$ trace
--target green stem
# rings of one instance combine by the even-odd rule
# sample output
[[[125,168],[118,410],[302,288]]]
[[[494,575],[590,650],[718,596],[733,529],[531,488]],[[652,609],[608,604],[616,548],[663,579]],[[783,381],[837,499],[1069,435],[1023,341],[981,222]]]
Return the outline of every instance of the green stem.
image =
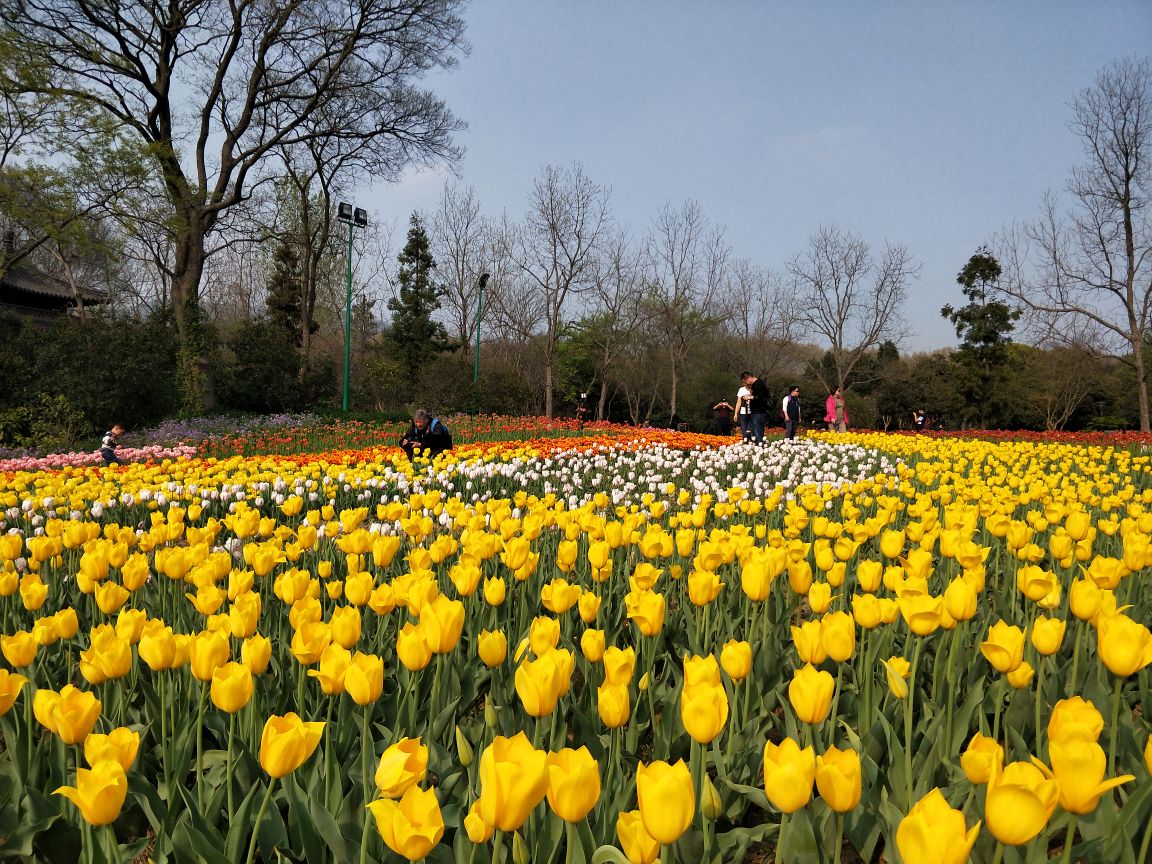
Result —
[[[226,794],[229,823],[230,825],[234,815],[233,790],[233,756],[235,729],[236,718],[234,713],[229,713],[229,723],[226,762],[226,773],[224,779],[226,786]]]
[[[498,829],[494,831],[492,840],[493,848],[491,860],[493,864],[502,864],[503,860],[503,854],[504,832]]]
[[[1121,695],[1123,679],[1116,675],[1112,704],[1110,739],[1108,766],[1108,775],[1112,777],[1115,773],[1115,761],[1118,739],[1118,731]]]
[[[1076,632],[1071,673],[1067,685],[1065,695],[1069,697],[1078,692],[1077,687],[1078,670],[1080,658],[1082,638],[1085,626],[1084,622],[1077,620],[1075,624]]]
[[[1034,753],[1040,758],[1042,741],[1041,728],[1041,709],[1043,704],[1044,664],[1046,658],[1038,655],[1036,665],[1036,687],[1034,697]]]
[[[360,855],[360,864],[367,864],[367,851],[372,815],[367,806],[370,802],[371,798],[369,786],[369,750],[374,748],[371,740],[370,727],[370,713],[371,705],[365,705],[362,717],[361,740],[362,745],[361,762],[361,777],[364,795],[363,800],[363,820]]]
[[[250,841],[246,858],[246,864],[253,864],[260,825],[267,810],[276,782],[276,778],[270,778],[268,786],[264,795],[254,823],[252,824]]]
[[[197,805],[199,811],[202,816],[204,811],[203,796],[203,782],[202,773],[203,751],[203,732],[205,705],[205,686],[203,681],[199,681],[198,714],[196,744],[196,783]]]
[[[836,837],[834,853],[834,860],[833,864],[840,864],[842,855],[845,815],[841,812],[836,813]]]
[[[1071,852],[1073,845],[1075,832],[1077,824],[1077,818],[1076,814],[1070,814],[1070,819],[1065,839],[1064,848],[1061,860],[1064,864],[1070,864],[1071,860]],[[1137,860],[1145,860],[1142,857]]]
[[[912,732],[913,708],[916,685],[917,668],[920,659],[923,642],[923,638],[917,638],[913,653],[913,659],[910,670],[907,699],[904,707],[905,731],[905,750],[904,754],[906,781],[906,808],[911,809],[913,802],[912,741]]]
[[[1001,864],[1004,853],[1004,843],[997,842],[992,864]]]
[[[776,860],[782,861],[786,860],[781,856],[784,850],[786,835],[789,819],[789,814],[782,813],[777,839],[776,854],[775,856]]]
[[[1152,844],[1152,820],[1150,819],[1145,831],[1136,861],[1147,861],[1150,848]]]
[[[575,860],[575,855],[576,837],[574,824],[569,822],[565,822],[566,847],[565,864],[572,864]]]

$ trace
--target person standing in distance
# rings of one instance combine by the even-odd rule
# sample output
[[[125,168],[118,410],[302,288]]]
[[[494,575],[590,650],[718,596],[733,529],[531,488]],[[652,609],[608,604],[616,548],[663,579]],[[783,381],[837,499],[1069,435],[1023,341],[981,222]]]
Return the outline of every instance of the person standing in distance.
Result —
[[[848,421],[845,404],[840,388],[836,387],[826,400],[826,410],[825,421],[828,427],[828,431],[834,431],[845,432]]]
[[[784,422],[786,439],[794,439],[800,423],[800,417],[799,386],[792,386],[782,403],[782,411]]]
[[[751,440],[757,444],[762,444],[763,440],[770,396],[767,387],[762,380],[745,370],[741,376],[741,382],[748,390],[750,394],[748,398],[749,418],[751,433]]]

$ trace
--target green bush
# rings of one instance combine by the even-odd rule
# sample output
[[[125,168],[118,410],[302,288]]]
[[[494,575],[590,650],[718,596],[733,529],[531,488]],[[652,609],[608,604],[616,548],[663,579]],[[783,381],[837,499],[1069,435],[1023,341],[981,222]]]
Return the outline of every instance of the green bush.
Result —
[[[73,450],[90,431],[87,418],[63,395],[50,395],[41,393],[29,404],[10,407],[0,411],[0,446],[11,448],[27,449],[45,453]]]

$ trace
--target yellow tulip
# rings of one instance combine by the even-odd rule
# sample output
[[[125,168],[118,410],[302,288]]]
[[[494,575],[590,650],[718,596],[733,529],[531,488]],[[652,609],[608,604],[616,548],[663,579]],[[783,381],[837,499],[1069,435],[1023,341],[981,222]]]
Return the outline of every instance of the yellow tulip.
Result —
[[[465,615],[464,604],[458,600],[452,600],[442,594],[436,596],[421,609],[420,622],[419,626],[431,651],[436,654],[446,654],[454,650],[461,637]]]
[[[576,750],[565,748],[556,753],[549,753],[547,757],[548,777],[547,799],[553,811],[564,821],[574,823],[584,819],[600,798],[601,781],[598,763],[585,746]]]
[[[979,645],[981,652],[992,666],[998,671],[1006,674],[1012,672],[1021,664],[1025,645],[1025,634],[1020,628],[1001,620],[989,628],[987,639]]]
[[[141,609],[122,609],[117,618],[115,629],[117,636],[132,645],[137,645],[142,635],[143,629],[148,620],[147,613]]]
[[[213,672],[210,694],[213,704],[224,712],[234,714],[247,705],[255,691],[252,673],[246,666],[233,661],[216,668]]]
[[[620,812],[617,819],[616,832],[621,848],[630,864],[654,864],[660,851],[660,843],[647,832],[639,810]]]
[[[336,609],[332,614],[328,624],[333,642],[338,644],[344,648],[351,650],[356,645],[360,638],[362,626],[362,621],[359,609],[354,606],[345,606]]]
[[[819,664],[825,661],[827,655],[821,638],[822,632],[822,626],[820,620],[804,621],[800,626],[792,626],[791,631],[794,646],[801,661],[805,663]]]
[[[0,649],[6,661],[14,668],[23,668],[29,666],[34,661],[37,650],[37,643],[31,632],[20,630],[11,636],[0,635]]]
[[[961,756],[961,766],[968,780],[974,784],[986,784],[1003,769],[1004,750],[996,739],[985,736],[978,731],[973,737],[965,751]]]
[[[630,683],[633,675],[636,658],[634,649],[630,646],[624,650],[614,646],[610,646],[604,652],[603,663],[606,682],[618,685],[626,685]]]
[[[686,681],[681,694],[681,719],[686,730],[693,739],[701,744],[708,744],[721,732],[728,718],[729,708],[726,692],[719,683],[705,682],[690,684]]]
[[[825,752],[816,758],[815,777],[816,786],[821,797],[834,812],[844,813],[851,811],[859,804],[862,794],[862,771],[860,758],[857,751],[850,749],[841,750],[830,746]]]
[[[754,602],[762,602],[768,598],[771,588],[772,582],[776,575],[766,553],[757,552],[748,556],[742,564],[741,575],[741,588],[749,599]]]
[[[274,715],[268,718],[262,732],[259,754],[260,765],[271,777],[279,779],[296,770],[310,757],[317,747],[324,732],[325,722],[304,722],[293,711],[285,715]]]
[[[490,606],[499,606],[504,602],[506,595],[506,584],[504,579],[500,577],[490,577],[485,580],[483,591],[485,600]]]
[[[339,695],[345,691],[345,677],[351,662],[351,654],[347,649],[336,643],[331,643],[323,652],[321,656],[318,669],[311,669],[307,671],[308,676],[315,678],[319,681],[322,692],[328,695]]]
[[[895,698],[900,699],[906,698],[909,692],[907,680],[910,675],[910,664],[905,658],[894,656],[886,661],[881,661],[886,673],[886,680],[890,691]]]
[[[578,602],[579,613],[582,621],[586,624],[591,624],[596,620],[602,602],[600,597],[591,591],[584,591],[581,595]]]
[[[963,577],[956,577],[949,584],[944,593],[944,602],[946,611],[957,621],[967,621],[974,617],[977,611],[978,603],[978,594],[973,584]]]
[[[818,671],[809,663],[794,673],[788,688],[789,700],[798,718],[803,722],[814,724],[822,723],[830,711],[832,698],[835,687],[835,680],[832,675],[825,671]]]
[[[599,715],[605,727],[611,729],[618,728],[626,724],[630,717],[630,695],[626,684],[614,684],[607,680],[597,688],[597,707]]]
[[[1104,718],[1095,706],[1081,697],[1077,696],[1058,701],[1052,708],[1047,729],[1047,733],[1050,741],[1084,740],[1093,742],[1097,741],[1104,728]]]
[[[1088,621],[1095,619],[1101,608],[1103,600],[1103,591],[1093,583],[1085,579],[1079,579],[1072,583],[1069,597],[1070,609],[1075,616],[1081,620]]]
[[[140,743],[140,734],[126,727],[116,727],[108,735],[95,733],[90,734],[84,739],[83,746],[84,757],[89,766],[94,768],[97,763],[109,760],[118,763],[126,773],[130,769],[136,758]]]
[[[772,804],[783,813],[792,813],[804,807],[811,798],[812,788],[816,773],[816,758],[812,747],[801,748],[793,738],[785,738],[779,745],[769,740],[764,747],[763,756],[765,792]]]
[[[241,650],[241,662],[255,675],[263,674],[270,662],[271,654],[271,643],[269,639],[259,634],[253,634],[244,641]]]
[[[76,769],[76,787],[62,786],[53,793],[63,795],[76,805],[85,821],[96,827],[109,824],[119,816],[127,796],[128,784],[125,770],[119,762],[111,760],[97,761],[90,769]]]
[[[1099,618],[1097,630],[1097,647],[1100,658],[1112,674],[1121,677],[1128,677],[1152,663],[1152,631],[1121,613],[1117,613]]]
[[[421,790],[414,786],[408,789],[398,801],[389,799],[377,800],[367,805],[375,820],[377,828],[386,845],[395,853],[410,861],[419,861],[424,859],[440,841],[445,831],[445,825],[440,807],[434,790]]]
[[[546,653],[534,660],[523,660],[515,671],[515,688],[526,713],[537,718],[547,716],[555,709],[558,700],[567,687],[566,668],[563,662],[563,652],[559,649],[549,649]]]
[[[1059,805],[1068,812],[1082,815],[1090,813],[1096,808],[1102,795],[1110,790],[1135,779],[1134,775],[1123,775],[1108,780],[1104,780],[1107,764],[1107,754],[1097,742],[1080,739],[1062,741],[1050,741],[1049,746],[1049,757],[1052,764],[1050,769],[1034,759],[1039,768],[1059,784]]]
[[[603,658],[606,646],[605,634],[602,630],[589,628],[581,635],[580,646],[583,655],[589,663],[599,663]]]
[[[898,608],[912,633],[918,636],[928,636],[941,626],[943,615],[945,611],[942,597],[935,597],[928,595],[903,595],[897,599]]]
[[[382,695],[384,675],[383,659],[377,655],[364,653],[357,651],[353,656],[350,664],[345,671],[344,680],[345,690],[356,704],[363,706],[374,703]]]
[[[34,697],[34,713],[38,720],[67,744],[79,744],[88,736],[100,715],[102,704],[91,692],[78,690],[72,684],[67,684],[58,693],[46,690],[38,690]]]
[[[635,624],[642,635],[650,637],[658,634],[663,628],[666,610],[666,604],[663,595],[649,590],[640,592],[630,591],[625,597],[626,613],[628,618]]]
[[[880,599],[873,594],[853,595],[852,602],[853,618],[858,625],[864,629],[873,629],[878,626],[882,620]]]
[[[464,820],[465,831],[470,841],[477,845],[485,843],[491,838],[495,831],[495,826],[485,823],[479,812],[479,799],[473,804]]]
[[[890,530],[885,530],[880,537],[880,550],[883,555],[890,559],[896,559],[900,557],[903,552],[906,541],[906,536],[904,531]]]
[[[1030,634],[1030,639],[1039,654],[1043,656],[1049,656],[1054,654],[1059,650],[1065,634],[1066,622],[1055,618],[1041,617],[1034,621]]]
[[[883,563],[878,561],[867,560],[858,562],[856,566],[856,577],[860,590],[868,594],[874,593],[880,587],[883,570]]]
[[[558,619],[547,616],[538,616],[531,623],[529,633],[529,641],[532,651],[537,657],[542,656],[558,645],[560,634],[560,624]]]
[[[965,864],[979,833],[980,822],[966,831],[963,813],[950,807],[939,789],[935,788],[916,803],[898,825],[896,839],[898,849],[903,860],[920,864]]]
[[[740,683],[751,673],[752,651],[750,643],[746,641],[729,640],[723,647],[721,653],[721,664],[725,671],[734,682]]]
[[[396,645],[397,656],[406,668],[413,672],[422,670],[427,666],[431,658],[432,653],[421,632],[413,623],[407,622],[397,636]]]
[[[214,670],[228,661],[230,651],[227,638],[219,632],[205,630],[192,636],[189,645],[189,655],[191,672],[196,679],[206,682],[211,681]]]
[[[985,820],[989,831],[997,840],[1007,845],[1021,845],[1029,842],[1044,830],[1059,800],[1059,783],[1045,776],[1036,766],[1026,762],[1014,762],[1005,766],[999,777],[993,777],[988,786],[985,808]]]
[[[848,612],[835,612],[827,614],[821,621],[820,632],[821,644],[828,657],[837,662],[845,662],[854,654],[856,638],[854,620]]]
[[[133,660],[131,646],[127,640],[119,638],[113,625],[100,625],[92,631],[90,648],[80,653],[81,670],[90,683],[99,684],[107,680],[121,678],[127,675],[131,669]]]
[[[566,579],[558,577],[543,586],[540,593],[542,606],[549,611],[557,615],[563,614],[570,610],[578,601],[582,593],[580,586],[575,584],[569,583]],[[572,561],[574,562],[576,552],[574,543],[571,554]]]
[[[375,783],[382,797],[387,798],[398,798],[426,777],[429,754],[428,748],[417,739],[403,738],[387,748],[381,756],[375,775]]]
[[[642,822],[649,835],[665,846],[675,843],[689,827],[695,814],[695,796],[688,766],[681,760],[673,764],[657,760],[649,764],[639,763],[636,774],[638,804]]]
[[[697,570],[693,569],[688,576],[688,587],[689,599],[695,606],[700,607],[706,606],[717,598],[724,585],[715,572],[708,570]]]
[[[0,716],[6,714],[12,707],[22,688],[29,680],[25,677],[15,673],[11,673],[7,670],[0,670]]]
[[[497,735],[481,755],[479,771],[481,790],[478,812],[485,823],[505,832],[518,830],[546,794],[548,783],[547,752],[535,750],[523,731],[510,738]]]

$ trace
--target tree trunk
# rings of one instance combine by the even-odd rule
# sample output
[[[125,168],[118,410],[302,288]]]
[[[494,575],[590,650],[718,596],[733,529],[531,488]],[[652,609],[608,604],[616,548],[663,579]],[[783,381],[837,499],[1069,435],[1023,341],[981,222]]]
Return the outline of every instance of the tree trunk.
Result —
[[[1133,358],[1135,367],[1139,412],[1140,431],[1147,434],[1150,430],[1150,423],[1147,378],[1147,374],[1144,361],[1143,333],[1139,338],[1132,340],[1133,352]]]
[[[545,363],[545,415],[548,419],[552,419],[554,415],[554,372],[551,360]]]
[[[600,384],[600,391],[598,399],[596,419],[599,421],[604,421],[607,402],[608,391],[607,382],[602,374]]]
[[[199,301],[199,287],[205,264],[204,233],[199,220],[189,219],[176,236],[174,269],[171,286],[172,299],[178,334],[178,360],[177,373],[182,411],[187,414],[196,414],[211,410],[215,407],[208,354],[207,328]]]

